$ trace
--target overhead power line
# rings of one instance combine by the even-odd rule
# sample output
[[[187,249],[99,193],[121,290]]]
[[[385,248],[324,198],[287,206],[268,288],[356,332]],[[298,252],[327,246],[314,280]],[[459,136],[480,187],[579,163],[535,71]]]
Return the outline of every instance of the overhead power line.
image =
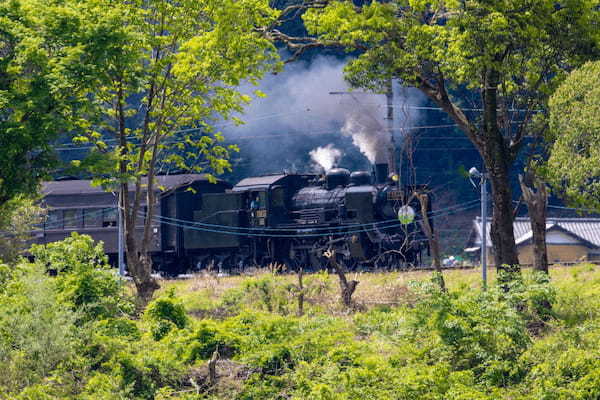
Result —
[[[331,134],[340,134],[340,129],[330,129],[307,133],[292,133],[278,134],[280,133],[245,136],[240,136],[229,139],[227,141],[249,140],[256,139],[292,138],[295,136],[317,136]],[[406,130],[417,130],[424,129],[424,130],[456,127],[456,124],[445,124],[441,125],[434,125],[414,126],[399,128],[394,128],[395,132]],[[54,150],[59,151],[73,151],[91,149],[96,147],[94,144],[89,144],[77,146],[76,144],[66,144],[64,145],[54,147]],[[181,140],[167,140],[166,143],[170,144],[183,143],[187,141],[179,139]],[[174,134],[195,130],[196,131],[202,130],[202,128],[194,128],[190,130],[175,131]],[[116,142],[116,139],[101,140],[105,143],[110,142]],[[115,147],[115,144],[109,144],[108,148]]]
[[[200,226],[210,228],[223,228],[244,231],[290,231],[290,228],[272,228],[242,227],[231,226],[227,225],[213,224],[167,217],[161,216],[155,216],[161,219],[177,223],[181,223],[188,224],[185,226]],[[351,228],[366,227],[371,227],[393,223],[397,224],[398,220],[394,218],[389,220],[358,224],[349,224],[341,226],[331,227],[323,227],[309,228],[312,230],[339,230]],[[433,217],[443,213],[447,213],[457,209],[475,205],[480,202],[478,198],[470,201],[431,212],[429,215]]]
[[[397,220],[394,221],[396,225],[384,226],[373,226],[375,223],[369,224],[361,229],[357,229],[354,227],[350,227],[354,230],[336,232],[314,233],[310,233],[311,228],[304,228],[308,231],[305,233],[288,234],[280,233],[269,233],[269,228],[262,229],[262,233],[248,232],[240,232],[231,229],[236,227],[226,226],[220,226],[221,229],[204,227],[194,226],[167,221],[160,217],[156,216],[153,220],[162,224],[180,227],[185,229],[229,235],[237,236],[258,237],[275,237],[290,238],[313,237],[340,236],[349,234],[366,232],[392,228],[398,224]],[[433,219],[450,215],[456,212],[464,211],[478,206],[477,202],[469,206],[449,211],[449,212],[431,217]],[[288,229],[288,231],[301,231],[302,228],[295,228],[293,229]],[[423,220],[419,219],[414,221],[415,223]]]

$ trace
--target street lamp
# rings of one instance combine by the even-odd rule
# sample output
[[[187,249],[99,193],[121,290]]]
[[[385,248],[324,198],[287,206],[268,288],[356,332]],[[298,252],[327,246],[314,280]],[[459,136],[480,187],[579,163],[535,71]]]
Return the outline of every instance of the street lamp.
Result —
[[[476,167],[472,167],[469,171],[469,176],[472,183],[476,188],[475,184],[471,178],[480,178],[481,196],[481,257],[482,271],[483,289],[487,290],[487,188],[486,190],[488,175],[489,174],[480,172]]]
[[[117,212],[118,234],[118,264],[119,276],[124,277],[126,272],[125,269],[124,243],[123,208],[121,202],[121,188],[117,193],[113,192],[113,194],[116,198],[117,204]]]

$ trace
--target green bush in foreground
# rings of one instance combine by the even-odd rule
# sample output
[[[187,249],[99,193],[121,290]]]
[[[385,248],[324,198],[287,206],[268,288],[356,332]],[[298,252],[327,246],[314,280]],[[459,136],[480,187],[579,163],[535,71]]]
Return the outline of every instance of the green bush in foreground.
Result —
[[[227,308],[227,314],[214,312],[215,318],[196,319],[188,315],[183,303],[173,291],[152,301],[138,319],[124,286],[99,255],[102,249],[83,236],[73,236],[63,243],[48,247],[34,263],[21,262],[16,269],[0,268],[0,398],[36,400],[43,399],[156,399],[160,400],[233,399],[319,399],[326,400],[401,399],[453,400],[530,399],[597,399],[600,395],[600,349],[600,318],[596,310],[600,293],[600,275],[594,267],[573,268],[569,283],[556,289],[545,276],[526,272],[507,287],[491,286],[487,292],[462,287],[445,293],[431,282],[414,281],[407,288],[409,302],[395,306],[383,305],[352,314],[325,311],[309,303],[310,311],[302,317],[294,316],[294,296],[284,278],[270,275],[249,279],[211,303],[217,308]],[[208,363],[215,366],[216,381],[210,380]],[[49,268],[58,271],[56,277],[45,273]],[[313,280],[324,282],[322,273]]]

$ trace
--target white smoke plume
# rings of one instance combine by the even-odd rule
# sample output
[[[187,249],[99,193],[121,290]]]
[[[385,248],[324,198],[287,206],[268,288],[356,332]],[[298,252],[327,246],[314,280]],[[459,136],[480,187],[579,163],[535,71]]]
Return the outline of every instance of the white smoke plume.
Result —
[[[238,127],[227,122],[220,128],[227,140],[241,145],[242,151],[239,155],[245,169],[257,174],[296,168],[303,170],[309,168],[313,161],[309,155],[312,149],[332,144],[343,152],[345,167],[352,169],[368,169],[366,159],[372,162],[387,162],[387,154],[390,143],[389,133],[386,127],[386,101],[384,95],[366,94],[361,90],[352,91],[344,78],[343,69],[347,61],[323,56],[308,62],[289,63],[280,74],[265,76],[258,88],[268,96],[263,98],[257,97],[249,104],[245,113],[238,116],[247,123]],[[401,89],[396,86],[394,102],[394,128],[398,145],[402,143],[401,133],[404,127],[415,125],[419,115],[409,108],[403,109],[404,104],[418,105],[425,100],[416,89]],[[256,87],[248,85],[240,89],[245,93],[252,94]],[[360,153],[367,157],[361,160]]]
[[[343,154],[342,151],[334,147],[331,143],[325,146],[320,146],[313,150],[309,153],[311,160],[317,164],[321,168],[326,172],[327,172],[337,165],[339,161]]]
[[[360,151],[372,164],[379,163],[386,163],[388,160],[388,154],[391,144],[390,132],[383,128],[379,114],[379,110],[372,106],[361,105],[358,102],[359,107],[354,109],[351,113],[348,113],[344,124],[341,130],[342,134],[351,137],[353,143]]]

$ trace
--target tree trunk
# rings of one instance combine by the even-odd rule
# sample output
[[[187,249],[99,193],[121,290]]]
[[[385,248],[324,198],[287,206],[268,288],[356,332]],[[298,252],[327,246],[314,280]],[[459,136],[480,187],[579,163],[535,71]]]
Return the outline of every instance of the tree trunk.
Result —
[[[154,292],[161,287],[151,275],[152,267],[152,262],[149,255],[140,252],[135,239],[132,234],[126,233],[127,260],[129,272],[135,284],[139,306],[140,308],[144,308],[152,299]]]
[[[304,295],[303,276],[303,268],[301,265],[298,270],[298,316],[302,316],[304,313]]]
[[[211,358],[208,363],[207,368],[208,366],[208,382],[211,390],[217,383],[218,378],[216,370],[217,363],[220,357],[220,355],[218,351],[218,345],[213,353]]]
[[[490,232],[494,254],[495,265],[498,270],[504,269],[510,272],[515,272],[519,271],[519,263],[517,250],[514,235],[512,205],[512,193],[509,182],[507,170],[501,172],[497,170],[495,173],[490,174],[490,178],[492,191],[492,220]]]
[[[483,160],[491,181],[493,209],[492,218],[492,225],[490,231],[494,253],[495,262],[498,269],[506,268],[513,271],[519,271],[518,256],[514,236],[512,210],[512,195],[510,186],[509,173],[514,161],[515,155],[518,150],[520,141],[512,143],[504,137],[499,128],[498,110],[499,106],[497,92],[499,84],[499,73],[491,68],[484,72],[484,82],[481,90],[483,103],[483,123],[479,126],[471,122],[461,109],[453,103],[446,89],[443,76],[439,71],[436,81],[431,81],[421,76],[417,77],[416,82],[419,89],[447,113],[477,148]]]
[[[519,272],[518,254],[514,237],[512,205],[512,194],[509,176],[511,167],[513,163],[513,157],[508,144],[498,126],[498,100],[497,96],[498,80],[499,73],[492,69],[485,72],[485,87],[483,91],[483,103],[484,107],[483,116],[483,135],[485,139],[478,148],[490,177],[492,192],[492,222],[490,232],[494,253],[495,264],[498,270],[504,269],[510,272]]]
[[[136,238],[136,223],[140,209],[141,185],[141,176],[136,179],[134,199],[130,199],[129,182],[121,182],[119,188],[120,192],[119,211],[123,213],[124,218],[124,233],[128,271],[134,282],[136,289],[139,307],[144,308],[152,298],[154,292],[160,287],[151,274],[152,268],[152,261],[144,246],[145,240],[141,245]],[[127,153],[127,137],[124,104],[125,98],[122,82],[120,82],[118,90],[117,101],[118,136],[120,148],[119,172],[122,180],[127,174],[128,160],[124,157]],[[151,224],[151,219],[147,218],[143,221],[146,225]],[[143,152],[139,155],[143,158]],[[149,187],[149,191],[153,188]]]
[[[120,206],[124,213],[124,231],[126,254],[128,271],[136,287],[137,298],[140,309],[145,307],[152,298],[154,293],[160,286],[152,276],[152,261],[150,256],[137,240],[136,235],[136,225],[138,209],[129,201],[128,184],[124,182],[121,186],[121,202]],[[146,217],[145,223],[151,223]]]
[[[341,288],[340,298],[341,302],[348,308],[352,308],[354,304],[352,300],[352,296],[355,291],[359,281],[353,280],[348,281],[346,277],[344,269],[339,263],[336,258],[335,250],[329,250],[324,254],[328,259],[330,264],[336,272],[339,278],[340,290]]]
[[[528,209],[533,237],[534,261],[534,269],[548,274],[548,262],[546,240],[546,221],[547,203],[548,195],[546,186],[540,178],[529,171],[525,176],[520,175],[519,178],[524,200],[527,205]]]
[[[429,196],[425,193],[418,193],[417,196],[420,203],[422,220],[421,224],[428,239],[433,259],[432,262],[435,269],[439,276],[439,283],[442,290],[445,291],[445,284],[443,276],[440,251],[437,236],[433,230],[429,220],[428,211]]]

